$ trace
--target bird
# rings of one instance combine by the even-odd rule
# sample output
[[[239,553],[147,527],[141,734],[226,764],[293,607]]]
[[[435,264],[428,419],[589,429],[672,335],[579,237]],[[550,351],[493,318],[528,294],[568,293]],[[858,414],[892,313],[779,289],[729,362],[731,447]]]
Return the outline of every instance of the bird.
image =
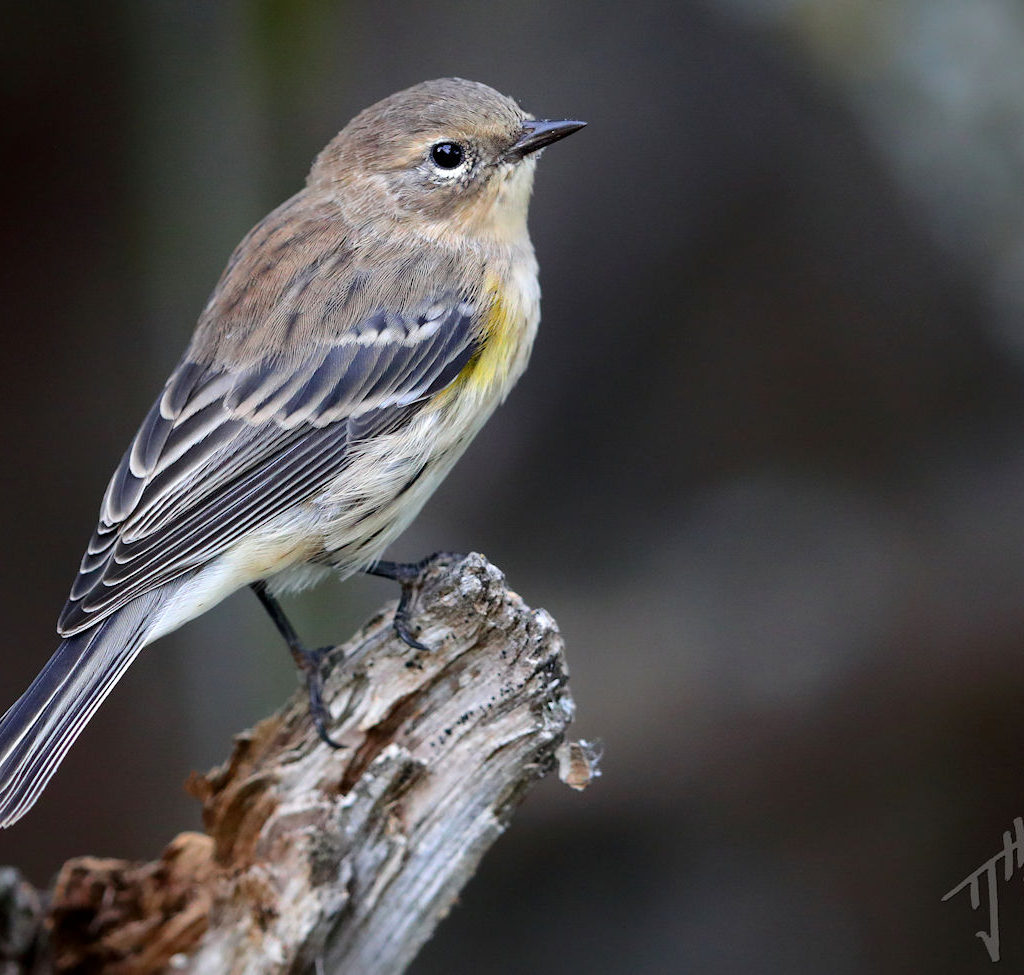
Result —
[[[403,587],[393,625],[404,642],[422,650],[409,624],[409,596],[428,561],[408,564],[383,561],[382,554],[409,524],[526,368],[540,319],[538,267],[526,224],[539,151],[585,126],[576,119],[535,119],[512,99],[481,83],[446,77],[399,91],[357,114],[316,157],[303,188],[258,223],[237,246],[201,314],[188,347],[146,416],[106,488],[98,520],[57,625],[61,644],[22,696],[0,717],[0,827],[10,827],[32,807],[81,731],[142,649],[245,587],[251,587],[270,614],[305,677],[312,719],[321,738],[334,747],[322,698],[323,652],[304,647],[277,600],[333,574],[343,579],[361,570],[396,580]]]

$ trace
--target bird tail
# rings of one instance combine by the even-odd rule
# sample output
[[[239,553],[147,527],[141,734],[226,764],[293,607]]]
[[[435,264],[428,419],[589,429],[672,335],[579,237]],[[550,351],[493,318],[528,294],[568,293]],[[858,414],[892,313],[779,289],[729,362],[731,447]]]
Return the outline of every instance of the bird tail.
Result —
[[[144,646],[162,595],[159,590],[137,598],[93,628],[65,639],[30,686],[0,719],[0,829],[12,825],[32,807],[81,731]]]

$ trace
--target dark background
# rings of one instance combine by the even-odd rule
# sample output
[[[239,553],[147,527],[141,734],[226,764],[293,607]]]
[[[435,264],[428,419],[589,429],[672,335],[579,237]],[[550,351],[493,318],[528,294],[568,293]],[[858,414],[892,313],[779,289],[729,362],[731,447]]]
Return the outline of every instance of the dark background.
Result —
[[[489,82],[541,116],[586,118],[589,128],[544,156],[530,218],[544,285],[544,321],[530,371],[393,554],[414,559],[437,549],[483,550],[530,603],[551,610],[566,636],[579,715],[576,734],[605,741],[604,777],[583,796],[547,781],[533,793],[416,966],[414,972],[954,973],[992,970],[979,939],[988,912],[941,896],[1000,849],[1002,833],[1024,809],[1024,376],[1024,11],[1015,0],[715,0],[699,3],[234,2],[6,3],[0,10],[0,407],[0,534],[0,709],[17,696],[57,644],[52,631],[114,465],[177,357],[233,245],[258,218],[301,185],[312,156],[362,106],[421,79],[454,74]],[[199,814],[180,783],[226,756],[231,735],[278,705],[295,686],[290,662],[252,596],[244,592],[144,654],[91,725],[30,817],[0,837],[0,857],[44,883],[66,857],[84,853],[149,858]],[[362,577],[289,603],[312,645],[345,636],[394,589]],[[1000,885],[1003,966],[1024,968],[1024,895],[1018,878]]]

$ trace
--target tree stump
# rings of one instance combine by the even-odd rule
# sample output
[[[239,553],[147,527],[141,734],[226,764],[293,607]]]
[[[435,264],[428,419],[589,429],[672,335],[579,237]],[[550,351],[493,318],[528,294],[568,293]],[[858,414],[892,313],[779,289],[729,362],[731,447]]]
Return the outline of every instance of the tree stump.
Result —
[[[564,741],[574,711],[561,638],[549,613],[531,610],[506,586],[502,573],[479,555],[439,559],[427,573],[414,605],[414,618],[429,652],[413,652],[392,631],[393,605],[377,615],[347,644],[334,648],[324,696],[332,717],[331,736],[346,747],[335,751],[317,739],[301,689],[279,711],[237,737],[229,760],[204,776],[193,775],[187,787],[202,803],[205,833],[180,833],[152,864],[83,857],[64,864],[51,892],[36,892],[12,869],[0,870],[0,975],[63,972],[141,975],[165,970],[205,975],[296,973],[311,971],[384,974],[403,971],[451,905],[532,784],[558,764],[563,781],[582,789],[596,773],[594,756],[585,744]]]

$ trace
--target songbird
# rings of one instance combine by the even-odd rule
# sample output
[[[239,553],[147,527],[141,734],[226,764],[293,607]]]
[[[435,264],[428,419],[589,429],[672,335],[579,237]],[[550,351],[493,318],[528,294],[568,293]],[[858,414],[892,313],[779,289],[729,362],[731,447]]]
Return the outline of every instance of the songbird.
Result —
[[[317,156],[303,189],[257,224],[239,244],[201,314],[192,339],[109,482],[95,530],[57,625],[61,645],[25,693],[0,719],[0,827],[13,825],[33,805],[79,733],[142,649],[247,585],[257,591],[305,675],[313,721],[327,743],[329,715],[321,702],[322,654],[303,647],[275,598],[334,574],[343,578],[361,570],[396,579],[403,587],[394,627],[414,647],[407,598],[422,565],[379,561],[387,546],[404,530],[526,368],[539,320],[538,268],[526,224],[538,150],[582,128],[582,121],[534,119],[509,98],[482,84],[450,78],[425,82],[386,98],[357,115]]]

